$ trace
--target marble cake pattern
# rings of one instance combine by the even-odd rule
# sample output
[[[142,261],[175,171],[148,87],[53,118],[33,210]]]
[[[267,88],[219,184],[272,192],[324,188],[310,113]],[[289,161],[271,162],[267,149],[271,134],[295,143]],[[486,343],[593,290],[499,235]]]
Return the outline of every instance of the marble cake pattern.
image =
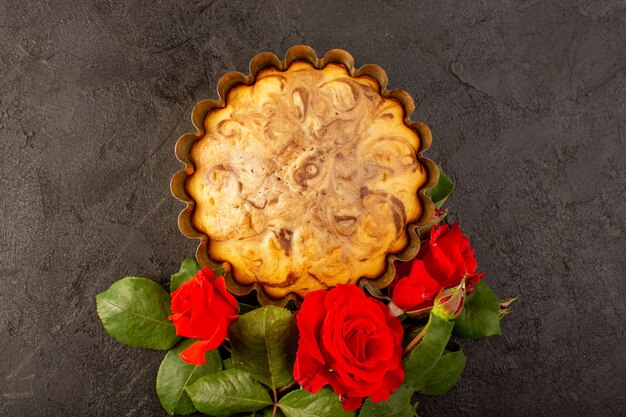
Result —
[[[357,283],[361,277],[377,277],[386,269],[386,254],[400,252],[406,247],[408,239],[406,226],[421,218],[423,207],[417,191],[427,182],[427,171],[416,156],[421,147],[420,136],[405,124],[404,108],[397,99],[381,96],[379,83],[367,76],[351,76],[343,65],[332,63],[319,70],[308,62],[296,61],[284,71],[269,67],[258,73],[253,85],[239,85],[229,90],[225,107],[210,111],[204,121],[204,136],[192,145],[190,156],[196,170],[187,178],[186,190],[196,203],[192,218],[193,225],[209,237],[208,252],[212,260],[228,262],[232,267],[232,278],[243,286],[259,284],[269,297],[277,299],[292,293],[302,296],[312,290],[331,287],[341,283]]]

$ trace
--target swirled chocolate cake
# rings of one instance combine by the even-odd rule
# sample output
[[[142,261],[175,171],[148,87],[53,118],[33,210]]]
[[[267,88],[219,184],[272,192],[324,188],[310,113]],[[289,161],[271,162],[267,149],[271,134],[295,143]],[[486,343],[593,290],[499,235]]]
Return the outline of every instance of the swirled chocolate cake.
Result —
[[[209,255],[215,260],[229,262],[232,266],[233,280],[243,285],[261,284],[269,297],[280,298],[293,291],[302,298],[308,291],[331,287],[341,283],[357,283],[361,277],[377,277],[385,271],[387,254],[401,251],[407,244],[406,226],[420,218],[422,208],[417,193],[427,180],[427,174],[415,155],[420,147],[418,133],[405,125],[403,106],[396,99],[382,97],[377,81],[367,76],[353,77],[341,64],[329,64],[319,70],[307,62],[297,61],[284,71],[272,68],[261,71],[252,85],[240,85],[230,90],[224,108],[211,111],[205,119],[206,135],[194,144],[190,155],[196,169],[187,182],[187,192],[197,203],[192,219],[195,226],[209,236]]]

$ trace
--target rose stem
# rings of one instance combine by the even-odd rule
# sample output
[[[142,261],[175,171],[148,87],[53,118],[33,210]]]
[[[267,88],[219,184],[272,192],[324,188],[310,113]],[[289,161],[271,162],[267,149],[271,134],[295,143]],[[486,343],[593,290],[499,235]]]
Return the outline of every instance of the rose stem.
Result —
[[[278,390],[277,392],[281,394],[289,390],[295,386],[296,385],[296,381],[293,381],[293,382],[286,386],[279,389]]]
[[[277,392],[275,388],[273,388],[272,391],[273,391],[274,401],[274,405],[272,415],[272,417],[276,417],[278,399],[277,396]]]
[[[414,349],[415,347],[421,340],[424,336],[427,328],[427,326],[425,326],[406,347],[403,353],[403,357],[407,355],[410,351]]]

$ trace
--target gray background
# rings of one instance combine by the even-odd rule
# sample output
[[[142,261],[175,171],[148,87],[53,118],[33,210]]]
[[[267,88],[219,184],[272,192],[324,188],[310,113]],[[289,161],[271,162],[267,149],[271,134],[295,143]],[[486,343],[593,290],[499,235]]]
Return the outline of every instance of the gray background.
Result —
[[[214,97],[218,78],[229,69],[245,71],[250,57],[262,50],[283,55],[292,44],[307,43],[321,54],[334,47],[350,50],[359,65],[373,62],[387,69],[392,87],[407,89],[417,100],[414,118],[429,123],[435,138],[428,156],[441,163],[459,186],[448,205],[471,236],[485,279],[501,296],[520,295],[513,314],[503,321],[503,335],[478,342],[462,342],[470,361],[458,386],[444,397],[423,399],[421,416],[625,416],[624,282],[626,81],[626,4],[620,0],[522,1],[346,1],[312,2],[222,0],[185,2],[119,1],[72,2],[4,0],[0,1],[0,222],[0,416],[164,416],[154,390],[155,375],[163,353],[124,347],[106,335],[95,313],[94,295],[127,274],[150,277],[164,284],[183,257],[193,254],[195,244],[178,233],[175,219],[182,206],[169,193],[169,178],[181,167],[173,153],[178,136],[191,130],[190,113],[197,100]]]

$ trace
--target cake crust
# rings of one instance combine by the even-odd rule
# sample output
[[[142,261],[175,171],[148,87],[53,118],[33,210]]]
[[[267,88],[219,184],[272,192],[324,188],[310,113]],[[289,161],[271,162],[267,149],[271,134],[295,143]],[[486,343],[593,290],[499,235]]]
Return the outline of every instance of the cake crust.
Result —
[[[413,228],[433,213],[422,193],[436,172],[429,161],[420,156],[431,140],[407,122],[406,98],[401,91],[394,97],[379,80],[363,71],[359,74],[343,62],[329,62],[322,65],[307,59],[294,59],[284,65],[269,65],[257,70],[252,83],[238,83],[225,90],[224,105],[208,110],[201,121],[201,135],[186,146],[189,164],[194,169],[184,172],[185,200],[193,202],[188,219],[194,230],[207,237],[203,246],[212,262],[226,262],[231,266],[230,277],[236,293],[255,287],[262,290],[264,299],[281,300],[293,293],[301,298],[309,291],[332,287],[341,283],[357,283],[363,278],[375,280],[387,274],[385,285],[389,282],[390,256],[402,258],[417,251]]]

